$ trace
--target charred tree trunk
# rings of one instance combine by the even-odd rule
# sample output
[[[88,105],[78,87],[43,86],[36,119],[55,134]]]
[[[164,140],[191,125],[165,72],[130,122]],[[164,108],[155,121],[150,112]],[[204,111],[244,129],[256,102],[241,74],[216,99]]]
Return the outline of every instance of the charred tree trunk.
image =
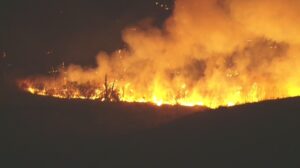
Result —
[[[104,95],[104,101],[107,102],[109,101],[109,89],[107,75],[105,75],[104,88],[105,86]]]

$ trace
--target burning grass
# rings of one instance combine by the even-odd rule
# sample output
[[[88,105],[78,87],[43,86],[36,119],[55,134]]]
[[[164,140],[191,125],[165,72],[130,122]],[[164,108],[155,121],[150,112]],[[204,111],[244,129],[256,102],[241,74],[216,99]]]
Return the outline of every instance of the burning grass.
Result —
[[[90,99],[102,101],[151,102],[159,106],[163,104],[191,106],[199,105],[214,108],[281,98],[300,96],[300,70],[299,66],[300,60],[300,42],[299,38],[300,22],[300,2],[292,0],[255,0],[251,1],[229,0],[176,0],[172,16],[167,19],[163,28],[158,28],[148,23],[126,29],[123,34],[123,39],[127,47],[109,54],[102,52],[97,57],[97,68],[84,68],[74,65],[59,69],[56,77],[40,77],[22,80],[18,83],[22,89],[33,94],[71,99]]]

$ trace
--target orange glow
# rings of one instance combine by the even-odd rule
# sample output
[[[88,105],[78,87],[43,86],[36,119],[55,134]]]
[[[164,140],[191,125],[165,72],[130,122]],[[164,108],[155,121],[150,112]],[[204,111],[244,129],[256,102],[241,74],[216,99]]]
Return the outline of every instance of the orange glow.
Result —
[[[48,96],[71,99],[87,99],[103,101],[150,102],[159,106],[166,104],[172,105],[179,104],[185,106],[206,106],[212,108],[223,106],[234,106],[240,104],[289,97],[300,96],[300,56],[300,2],[292,0],[254,0],[250,1],[232,0],[176,0],[173,15],[164,23],[164,28],[160,29],[153,26],[148,21],[142,22],[139,26],[127,28],[123,34],[123,39],[128,47],[109,54],[102,52],[97,56],[98,67],[89,69],[74,65],[57,69],[59,74],[52,77],[37,77],[20,80],[19,84],[22,89],[36,95]]]

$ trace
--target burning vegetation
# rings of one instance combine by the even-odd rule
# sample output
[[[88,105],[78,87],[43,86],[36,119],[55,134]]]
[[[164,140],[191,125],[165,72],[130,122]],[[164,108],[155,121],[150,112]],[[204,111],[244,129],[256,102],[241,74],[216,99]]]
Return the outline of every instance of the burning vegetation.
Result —
[[[300,95],[300,64],[300,1],[294,0],[251,0],[247,1],[237,0],[176,0],[172,15],[165,23],[163,29],[152,26],[150,22],[144,22],[138,26],[127,28],[123,33],[123,40],[128,46],[111,54],[101,52],[97,57],[98,68],[85,68],[75,65],[59,68],[58,73],[49,77],[36,77],[20,80],[18,85],[23,89],[33,94],[63,98],[69,98],[90,99],[102,101],[151,102],[158,105],[167,104],[177,104],[189,106],[200,105],[215,108],[221,106],[227,106],[270,99],[298,96]]]

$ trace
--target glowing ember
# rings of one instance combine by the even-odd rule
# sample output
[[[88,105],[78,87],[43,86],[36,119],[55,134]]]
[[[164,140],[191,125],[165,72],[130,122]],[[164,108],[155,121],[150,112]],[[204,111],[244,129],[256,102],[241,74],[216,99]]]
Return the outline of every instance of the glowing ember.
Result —
[[[33,94],[72,99],[89,99],[103,101],[150,102],[159,106],[165,104],[191,106],[199,105],[214,108],[221,106],[233,106],[239,104],[264,100],[296,96],[300,96],[300,66],[300,37],[300,2],[292,0],[254,0],[250,1],[232,0],[177,0],[173,14],[166,22],[163,29],[150,26],[148,22],[140,27],[128,28],[122,36],[128,48],[118,50],[110,55],[102,52],[97,58],[98,67],[94,69],[84,69],[78,66],[72,65],[67,68],[63,67],[52,71],[57,73],[52,77],[38,77],[18,81],[21,88]],[[170,9],[168,6],[156,2],[157,6]]]

